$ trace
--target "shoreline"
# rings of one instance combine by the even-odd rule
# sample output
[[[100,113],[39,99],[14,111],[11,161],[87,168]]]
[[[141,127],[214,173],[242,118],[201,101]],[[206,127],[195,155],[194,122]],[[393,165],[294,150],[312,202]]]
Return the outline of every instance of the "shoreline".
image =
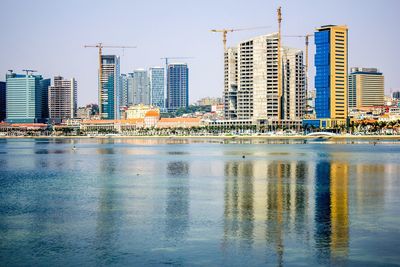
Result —
[[[317,138],[314,136],[297,135],[289,136],[269,136],[263,135],[229,136],[180,136],[174,135],[172,136],[0,136],[0,139],[213,139],[222,140],[249,139],[272,140],[292,140],[296,139],[305,140],[313,140]],[[323,139],[325,140],[341,140],[348,139],[373,140],[396,140],[400,141],[400,135],[338,135]]]

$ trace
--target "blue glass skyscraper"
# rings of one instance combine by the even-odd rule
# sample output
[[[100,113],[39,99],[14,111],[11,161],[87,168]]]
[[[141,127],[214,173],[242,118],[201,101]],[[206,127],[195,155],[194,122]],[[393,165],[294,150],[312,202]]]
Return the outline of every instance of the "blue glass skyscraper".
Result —
[[[160,67],[152,67],[154,68],[150,68],[149,75],[150,73],[150,80],[151,100],[151,104],[158,107],[162,109],[165,107],[164,85],[164,68]]]
[[[189,76],[187,64],[179,63],[168,64],[167,77],[167,107],[169,112],[173,112],[180,108],[184,108],[188,107],[189,103],[189,91],[188,76]]]
[[[315,104],[316,114],[317,118],[330,118],[330,31],[321,31],[315,33],[315,39],[316,49],[315,60],[316,74],[315,78],[316,96]]]
[[[7,122],[16,123],[29,123],[44,122],[48,117],[48,88],[50,85],[50,79],[43,79],[41,75],[34,75],[30,74],[26,75],[12,73],[6,75],[6,94]]]
[[[4,120],[6,117],[6,83],[1,81],[0,82],[0,122]]]
[[[119,118],[119,108],[120,100],[119,102],[120,92],[120,60],[118,56],[112,55],[101,55],[101,65],[99,81],[99,107],[100,117],[103,119],[111,119],[111,120]]]
[[[316,72],[315,81],[316,95],[315,106],[317,119],[332,119],[332,125],[345,123],[347,116],[347,81],[347,26],[327,25],[320,28],[315,33],[315,41],[316,47],[315,62]]]

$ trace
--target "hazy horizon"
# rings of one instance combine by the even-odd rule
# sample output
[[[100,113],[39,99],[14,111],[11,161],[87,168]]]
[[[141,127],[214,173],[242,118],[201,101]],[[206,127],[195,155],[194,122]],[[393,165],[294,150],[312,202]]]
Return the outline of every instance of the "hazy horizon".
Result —
[[[76,77],[78,84],[78,101],[80,106],[89,103],[97,103],[97,74],[98,66],[97,49],[82,47],[86,44],[95,44],[99,42],[109,45],[137,46],[137,49],[104,49],[103,54],[115,54],[121,56],[121,73],[127,73],[140,68],[147,69],[154,66],[165,66],[162,57],[194,57],[185,61],[189,67],[189,77],[190,103],[206,96],[221,97],[223,88],[223,54],[222,37],[220,33],[211,33],[210,29],[270,26],[266,29],[228,33],[228,46],[236,45],[240,41],[256,36],[277,31],[276,10],[278,6],[282,6],[282,35],[301,35],[314,32],[317,27],[327,24],[346,24],[349,29],[349,67],[376,67],[385,75],[385,93],[389,94],[391,90],[400,90],[400,82],[397,75],[397,62],[400,57],[395,53],[400,38],[392,28],[400,24],[400,18],[396,13],[400,8],[400,1],[333,1],[329,2],[315,1],[248,1],[244,3],[236,3],[232,1],[185,1],[181,0],[163,1],[74,1],[61,2],[42,0],[29,2],[4,0],[2,6],[3,13],[0,19],[4,36],[0,44],[1,57],[0,66],[0,80],[5,80],[5,75],[10,68],[19,73],[26,68],[38,70],[39,74],[51,79],[58,74],[66,78]],[[310,89],[314,87],[314,40],[310,39],[309,77]],[[304,49],[304,38],[285,38],[282,45]]]

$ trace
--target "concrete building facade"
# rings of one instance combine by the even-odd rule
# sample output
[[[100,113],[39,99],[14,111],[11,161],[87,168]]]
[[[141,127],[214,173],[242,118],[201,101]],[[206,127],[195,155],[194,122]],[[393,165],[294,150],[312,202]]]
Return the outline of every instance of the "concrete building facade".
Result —
[[[224,118],[227,120],[233,120],[237,119],[237,102],[238,80],[238,51],[237,47],[229,47],[224,53],[224,91],[223,95],[224,107]]]
[[[348,85],[349,89],[348,98],[348,102],[349,108],[360,108],[378,106],[384,106],[384,76],[375,68],[360,68],[356,67],[351,69],[348,79]]]
[[[149,105],[150,103],[150,93],[148,77],[148,72],[143,69],[139,69],[134,71],[132,76],[133,78],[133,105],[143,104],[145,105]]]
[[[303,59],[303,52],[298,49],[284,47],[282,51],[283,87],[281,111],[282,119],[293,120],[299,120],[303,118],[305,114],[306,106],[306,84]]]
[[[238,47],[228,48],[225,53],[224,88],[224,117],[228,120],[247,120],[260,121],[277,120],[280,113],[282,114],[282,119],[289,120],[291,119],[296,120],[301,119],[304,114],[306,93],[305,84],[305,77],[303,59],[303,54],[301,50],[289,48],[281,48],[282,57],[283,83],[283,93],[281,98],[278,94],[278,33],[260,36],[241,42]]]
[[[48,93],[49,118],[56,121],[60,121],[64,119],[73,118],[77,117],[77,82],[74,78],[67,80],[60,76],[55,76],[53,86],[49,86]]]

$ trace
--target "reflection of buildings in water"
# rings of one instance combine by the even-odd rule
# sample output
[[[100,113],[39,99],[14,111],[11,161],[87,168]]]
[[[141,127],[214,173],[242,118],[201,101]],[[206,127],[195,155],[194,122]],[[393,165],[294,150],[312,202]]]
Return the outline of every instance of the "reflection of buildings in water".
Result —
[[[225,193],[224,200],[225,204],[224,213],[225,220],[224,229],[224,238],[226,242],[228,238],[239,238],[245,241],[247,245],[251,245],[253,241],[254,220],[253,179],[253,166],[252,162],[246,161],[241,162],[228,162],[225,167]]]
[[[189,163],[184,161],[175,161],[167,163],[168,190],[166,208],[166,223],[165,236],[171,240],[179,240],[186,236],[189,226],[189,205],[190,207],[189,198]]]
[[[355,205],[358,212],[363,213],[367,209],[373,209],[374,213],[378,214],[383,211],[384,205],[385,192],[386,180],[384,174],[386,173],[385,169],[385,165],[381,164],[359,164],[355,166],[355,171],[352,173],[355,173],[356,188],[355,197],[356,205]]]
[[[106,260],[112,260],[112,255],[115,251],[117,243],[118,220],[120,216],[117,212],[117,208],[122,204],[117,202],[117,195],[113,186],[115,171],[117,168],[117,163],[113,157],[104,157],[104,155],[100,155],[99,160],[99,174],[98,179],[100,188],[99,191],[99,201],[97,210],[96,235],[95,243],[96,251],[98,254],[97,258],[100,261],[101,265],[107,264]],[[97,152],[100,154],[113,154],[114,152],[113,148],[99,148]]]
[[[111,138],[106,139],[100,138],[98,142],[102,145],[105,145],[103,146],[97,146],[99,147],[97,150],[97,154],[103,155],[108,154],[114,154],[114,150],[113,145],[115,144],[115,140]],[[110,146],[107,146],[108,145]]]
[[[348,182],[349,172],[347,163],[333,162],[324,161],[318,163],[316,167],[316,187],[315,191],[316,197],[315,206],[315,240],[318,260],[333,261],[333,262],[343,260],[347,258],[349,241],[348,200]]]
[[[243,161],[241,162],[227,162],[225,166],[225,188],[224,201],[225,205],[224,214],[225,219],[224,228],[224,247],[229,241],[238,239],[241,245],[251,245],[255,242],[262,242],[269,246],[274,247],[276,251],[277,259],[279,265],[283,264],[284,232],[289,230],[289,228],[294,228],[299,234],[303,234],[308,218],[307,214],[309,209],[308,204],[308,190],[304,183],[308,183],[308,170],[306,162],[287,162]],[[308,239],[308,235],[304,236]]]
[[[306,231],[308,208],[308,193],[307,188],[304,184],[308,178],[308,172],[306,163],[301,161],[285,162],[287,161],[279,161],[268,164],[267,173],[267,215],[266,224],[267,228],[266,235],[266,239],[276,248],[278,265],[283,265],[284,241],[284,233],[295,228],[296,233],[301,235],[303,240],[308,240],[308,235]]]

